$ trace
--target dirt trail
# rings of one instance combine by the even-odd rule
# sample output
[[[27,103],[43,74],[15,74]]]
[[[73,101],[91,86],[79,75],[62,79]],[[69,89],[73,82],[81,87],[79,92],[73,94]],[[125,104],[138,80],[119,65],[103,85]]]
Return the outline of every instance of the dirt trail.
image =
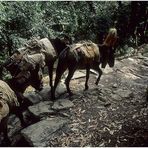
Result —
[[[70,147],[79,146],[77,147],[86,146],[96,146],[94,147],[103,146],[120,146],[124,147],[129,146],[148,146],[148,102],[146,99],[146,90],[148,82],[148,58],[146,54],[120,60],[116,60],[115,67],[112,69],[108,67],[104,70],[102,77],[98,86],[95,85],[96,75],[91,73],[89,81],[89,90],[83,92],[85,80],[83,76],[80,78],[71,80],[70,86],[75,95],[69,98],[68,94],[59,95],[59,99],[70,100],[72,102],[66,102],[66,109],[62,109],[56,113],[48,107],[53,103],[48,101],[45,105],[44,102],[39,100],[39,102],[32,106],[32,110],[31,116],[29,120],[33,119],[32,115],[34,112],[39,114],[38,116],[42,115],[41,121],[44,121],[47,116],[50,118],[62,116],[62,121],[64,120],[65,125],[61,128],[54,130],[55,132],[49,136],[48,133],[45,133],[45,138],[41,139],[42,143],[45,143],[46,146],[66,146]],[[17,118],[11,115],[9,126],[9,134],[12,140],[13,146],[30,146],[30,143],[28,143],[24,137],[22,139],[20,124]],[[44,76],[44,85],[47,86],[48,78]],[[42,107],[41,102],[46,108],[47,113],[45,110],[41,111]],[[38,134],[37,140],[39,138],[42,131],[38,131],[37,136]],[[40,144],[38,141],[32,141],[31,146],[37,142]],[[36,95],[34,95],[35,99],[42,98]],[[34,135],[26,134],[28,137],[34,137]],[[42,140],[47,138],[47,134],[50,138],[46,141]],[[69,109],[67,109],[67,105],[71,105]],[[48,109],[51,114],[47,115]],[[49,98],[44,95],[47,100],[49,101]],[[79,71],[83,75],[84,71]],[[26,133],[28,132],[26,127],[25,132]],[[34,122],[30,123],[35,126]],[[28,90],[32,90],[32,88],[28,88]],[[65,86],[61,85],[62,89]],[[41,124],[37,121],[38,125]],[[30,141],[33,139],[28,139]]]

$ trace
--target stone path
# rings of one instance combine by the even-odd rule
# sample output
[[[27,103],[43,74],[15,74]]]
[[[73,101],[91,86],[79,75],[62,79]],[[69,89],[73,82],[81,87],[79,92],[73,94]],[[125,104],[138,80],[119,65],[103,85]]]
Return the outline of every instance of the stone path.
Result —
[[[105,69],[98,86],[95,86],[96,75],[94,71],[92,71],[89,82],[90,87],[88,91],[83,91],[84,87],[85,79],[84,75],[86,71],[81,71],[77,72],[70,84],[71,88],[75,95],[70,97],[65,92],[65,86],[63,82],[60,84],[56,93],[59,99],[55,102],[50,101],[49,94],[50,96],[50,89],[47,85],[41,92],[28,92],[24,95],[28,98],[32,105],[23,113],[29,125],[26,128],[22,129],[19,120],[13,114],[9,120],[9,135],[11,138],[12,146],[77,146],[116,146],[148,146],[148,103],[146,99],[146,90],[148,82],[148,58],[146,54],[141,55],[120,60],[117,60],[114,68],[112,69],[108,67]]]

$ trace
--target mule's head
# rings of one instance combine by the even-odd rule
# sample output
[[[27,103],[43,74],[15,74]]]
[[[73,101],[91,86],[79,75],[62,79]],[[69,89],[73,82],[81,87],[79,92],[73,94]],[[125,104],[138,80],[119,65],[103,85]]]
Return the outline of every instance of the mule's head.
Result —
[[[35,88],[35,89],[40,91],[41,90],[43,85],[42,82],[42,78],[38,72],[37,70],[33,70],[32,72],[26,71],[22,71],[17,74],[19,75],[17,75],[13,78],[7,80],[8,85],[10,86],[13,91],[18,92],[24,93],[24,92],[29,85],[30,87],[30,85]]]
[[[10,86],[13,91],[18,92],[24,93],[24,92],[26,89],[30,84],[30,80],[31,76],[30,72],[27,72],[21,71],[16,75],[14,75],[16,76],[7,80],[8,85]]]
[[[19,73],[19,64],[21,60],[22,56],[22,55],[19,51],[15,51],[13,55],[5,60],[4,64],[3,65],[11,74],[13,77],[18,71]]]
[[[67,45],[71,45],[72,43],[72,38],[71,37],[67,35],[63,35],[62,39],[61,37],[61,42],[62,42]]]
[[[21,72],[15,77],[15,81],[18,83],[17,86],[19,85],[22,86],[20,85],[24,86],[24,88],[28,87],[30,85],[35,88],[35,89],[40,91],[41,90],[43,85],[42,84],[42,73],[41,68],[39,64],[35,64],[31,63],[28,59],[24,57],[20,63],[19,66],[21,70]]]

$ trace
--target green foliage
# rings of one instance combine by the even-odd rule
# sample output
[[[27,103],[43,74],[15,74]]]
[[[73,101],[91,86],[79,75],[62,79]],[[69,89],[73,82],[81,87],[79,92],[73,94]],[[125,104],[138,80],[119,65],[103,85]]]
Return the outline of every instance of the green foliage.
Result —
[[[130,25],[132,25],[133,31],[143,21],[145,25],[145,21],[143,16],[138,13],[145,14],[144,10],[148,8],[143,6],[146,5],[147,7],[147,2],[145,3],[137,2],[138,6],[134,4],[136,3],[117,1],[57,1],[1,1],[0,4],[0,48],[1,52],[10,54],[17,48],[23,46],[26,41],[32,37],[38,37],[42,38],[44,37],[53,38],[59,36],[64,33],[70,35],[73,39],[74,42],[87,39],[91,40],[97,43],[102,43],[103,36],[107,33],[108,29],[112,26],[114,21],[117,20],[117,27],[119,35],[119,45],[130,44],[135,44],[134,32],[130,31]],[[133,15],[131,15],[135,13],[139,18],[136,23],[137,24],[132,24],[131,21],[131,19],[133,23]],[[133,13],[134,5],[140,7]],[[140,38],[137,43],[139,44],[142,42]],[[145,29],[145,35],[147,34]]]

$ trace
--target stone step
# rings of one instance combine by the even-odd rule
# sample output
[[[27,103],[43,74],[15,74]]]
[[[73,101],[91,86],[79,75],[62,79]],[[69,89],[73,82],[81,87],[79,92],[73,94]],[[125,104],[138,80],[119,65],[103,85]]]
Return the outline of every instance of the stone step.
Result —
[[[44,147],[51,146],[48,143],[49,139],[50,141],[50,136],[55,132],[64,126],[68,121],[66,118],[57,117],[55,118],[48,118],[45,120],[43,120],[26,128],[21,131],[22,136],[24,137],[26,141],[31,145],[29,146],[38,147]]]

